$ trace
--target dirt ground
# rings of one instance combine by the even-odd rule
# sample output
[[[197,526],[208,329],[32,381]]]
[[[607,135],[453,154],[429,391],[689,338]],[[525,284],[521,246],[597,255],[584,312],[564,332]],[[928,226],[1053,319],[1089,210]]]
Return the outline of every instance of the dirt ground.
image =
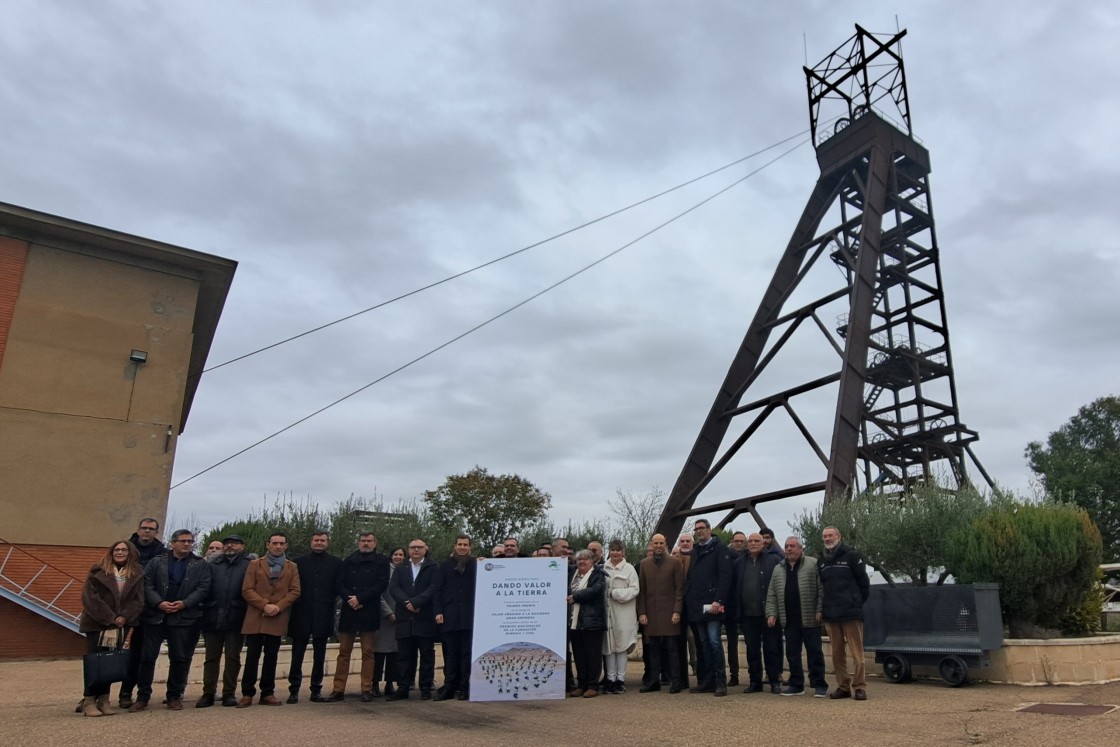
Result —
[[[641,663],[630,664],[627,694],[593,699],[516,703],[427,702],[414,697],[408,701],[361,703],[356,697],[334,704],[304,702],[276,707],[194,709],[200,685],[191,683],[181,713],[157,705],[163,686],[156,684],[151,711],[93,719],[72,713],[81,689],[81,660],[0,663],[0,746],[103,745],[185,745],[204,741],[249,747],[260,745],[331,745],[405,743],[472,745],[659,745],[688,743],[740,744],[762,739],[761,744],[816,745],[1043,745],[1114,746],[1120,741],[1120,709],[1100,716],[1066,716],[1016,712],[1024,705],[1040,702],[1120,704],[1120,683],[1081,687],[1031,687],[979,684],[953,689],[934,679],[899,685],[872,678],[867,702],[741,693],[741,686],[724,698],[696,694],[637,693]]]

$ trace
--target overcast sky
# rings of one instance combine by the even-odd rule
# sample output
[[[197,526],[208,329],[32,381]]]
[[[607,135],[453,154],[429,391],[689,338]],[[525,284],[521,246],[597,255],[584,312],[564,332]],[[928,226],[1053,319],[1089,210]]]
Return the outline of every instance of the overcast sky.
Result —
[[[808,127],[803,63],[814,64],[862,26],[874,32],[910,31],[903,42],[914,131],[932,153],[931,181],[962,420],[981,435],[975,452],[993,477],[1013,489],[1029,490],[1024,451],[1096,397],[1120,393],[1120,136],[1120,6],[1112,2],[949,3],[697,2],[57,2],[9,0],[0,29],[0,200],[233,259],[240,263],[210,356],[211,365],[383,301],[552,236],[796,135]],[[819,173],[811,146],[804,145],[723,195],[560,287],[306,423],[172,491],[169,513],[211,525],[258,508],[281,493],[328,503],[353,495],[407,500],[478,464],[496,473],[517,472],[552,494],[556,522],[604,515],[615,490],[671,489]],[[782,147],[642,207],[483,270],[205,376],[177,450],[176,483],[442,344],[638,237],[782,153]],[[777,429],[708,502],[824,478],[824,468],[789,456],[800,444]],[[763,505],[763,517],[778,529],[814,498]],[[827,447],[833,405],[825,402],[813,427]],[[808,379],[795,358],[775,373],[790,384]]]

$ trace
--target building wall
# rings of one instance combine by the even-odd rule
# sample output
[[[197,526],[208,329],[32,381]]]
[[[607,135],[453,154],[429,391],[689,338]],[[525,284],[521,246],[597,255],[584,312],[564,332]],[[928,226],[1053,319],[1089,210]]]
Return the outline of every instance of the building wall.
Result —
[[[105,547],[111,540],[128,536],[143,515],[164,519],[190,355],[199,281],[188,273],[92,250],[74,251],[30,243],[0,366],[0,538],[15,543]],[[133,348],[148,352],[148,362],[138,365],[128,359]],[[17,254],[6,238],[7,256]],[[0,295],[0,322],[5,300]]]

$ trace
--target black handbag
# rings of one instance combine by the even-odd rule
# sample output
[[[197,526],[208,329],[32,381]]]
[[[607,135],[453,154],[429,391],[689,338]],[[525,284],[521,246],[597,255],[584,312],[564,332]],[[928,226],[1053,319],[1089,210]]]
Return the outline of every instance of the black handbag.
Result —
[[[122,681],[126,678],[131,654],[130,647],[132,632],[131,628],[122,642],[119,629],[115,631],[107,631],[103,632],[98,650],[85,654],[83,660],[84,678],[87,686],[100,686]],[[110,632],[117,632],[117,641],[115,645],[106,646],[106,634]]]

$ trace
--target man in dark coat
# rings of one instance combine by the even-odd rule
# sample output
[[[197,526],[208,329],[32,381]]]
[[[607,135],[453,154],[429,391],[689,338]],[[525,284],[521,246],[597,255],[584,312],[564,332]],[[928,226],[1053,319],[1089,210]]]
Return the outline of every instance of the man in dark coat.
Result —
[[[148,517],[140,520],[137,531],[129,539],[138,551],[141,565],[146,567],[153,558],[166,554],[168,548],[156,537],[161,523],[154,518]],[[119,694],[119,708],[126,709],[133,705],[132,692],[136,685],[143,648],[143,625],[138,625],[133,629],[130,645],[130,657],[127,675],[121,684]]]
[[[298,569],[302,594],[293,605],[287,632],[292,640],[291,659],[288,678],[289,686],[288,704],[297,704],[303,676],[303,663],[309,640],[313,649],[313,661],[310,685],[310,701],[323,702],[321,691],[324,677],[326,648],[329,637],[334,633],[336,601],[338,594],[338,576],[343,564],[341,559],[327,552],[329,545],[329,534],[323,530],[313,534],[310,541],[310,552],[292,560]]]
[[[469,681],[472,657],[472,642],[477,563],[472,554],[471,537],[459,534],[451,557],[442,564],[440,571],[440,586],[435,598],[435,621],[438,625],[443,648],[445,682],[433,699],[439,701],[455,698],[462,700],[469,700]]]
[[[380,602],[382,593],[386,590],[390,575],[388,558],[376,552],[377,540],[373,532],[364,532],[359,535],[358,549],[344,560],[338,574],[337,594],[342,600],[338,628],[339,650],[332,692],[325,700],[331,702],[343,701],[355,639],[360,638],[361,653],[360,696],[363,703],[373,700],[373,687],[375,634],[380,626]]]
[[[195,704],[197,708],[213,706],[215,702],[218,674],[224,659],[224,670],[222,680],[222,706],[231,707],[237,704],[236,690],[241,667],[241,655],[244,639],[241,632],[246,610],[246,603],[242,595],[242,586],[246,570],[250,562],[244,553],[245,545],[243,538],[237,535],[231,535],[223,539],[223,553],[210,563],[211,585],[203,614],[202,631],[205,648],[202,695]]]
[[[635,605],[639,623],[644,627],[644,650],[649,651],[649,672],[638,692],[660,691],[661,681],[667,670],[672,694],[679,693],[683,687],[677,643],[681,626],[685,574],[682,562],[669,554],[665,537],[661,534],[654,534],[650,544],[653,553],[639,563],[639,594]]]
[[[828,697],[832,699],[853,698],[867,701],[863,641],[863,606],[869,595],[869,581],[865,564],[858,552],[842,542],[841,532],[834,527],[826,527],[821,534],[825,550],[818,562],[818,571],[823,590],[822,615],[828,632],[832,653],[833,667],[837,680],[837,687]],[[852,658],[853,668],[849,675],[846,658],[849,652]]]
[[[407,699],[416,680],[417,670],[417,659],[419,656],[419,685],[422,699],[431,699],[434,683],[435,656],[434,641],[437,631],[435,619],[434,603],[439,584],[439,568],[436,562],[427,557],[428,547],[423,540],[415,539],[408,543],[408,560],[392,575],[390,594],[396,605],[396,634],[398,646],[398,689],[386,699],[395,700]]]
[[[782,693],[794,695],[804,692],[805,672],[802,663],[803,650],[808,663],[809,683],[814,689],[814,697],[825,698],[828,694],[821,638],[822,600],[823,592],[815,558],[804,556],[800,538],[792,536],[785,541],[785,559],[774,572],[767,595],[766,612],[768,626],[784,631],[786,655],[789,666],[789,683]]]
[[[779,557],[766,551],[764,540],[760,533],[752,533],[747,539],[747,553],[735,560],[735,576],[739,584],[738,605],[740,624],[746,648],[749,680],[745,693],[761,692],[763,688],[763,669],[772,694],[781,694],[781,629],[766,625],[766,597],[774,570],[781,561]]]
[[[197,638],[196,627],[202,618],[203,604],[208,597],[211,581],[210,565],[193,553],[194,533],[184,529],[173,533],[171,539],[171,554],[156,557],[145,567],[145,594],[146,606],[140,621],[144,629],[144,645],[137,680],[137,698],[128,710],[135,712],[146,710],[151,696],[155,668],[162,643],[167,640],[170,665],[167,680],[167,707],[172,710],[181,710],[193,653],[193,645]]]
[[[720,631],[732,590],[732,565],[729,551],[712,532],[708,520],[700,519],[694,523],[695,541],[685,585],[684,598],[688,621],[696,641],[697,655],[697,685],[689,690],[695,693],[713,693],[717,696],[726,696],[727,692],[724,656]]]

